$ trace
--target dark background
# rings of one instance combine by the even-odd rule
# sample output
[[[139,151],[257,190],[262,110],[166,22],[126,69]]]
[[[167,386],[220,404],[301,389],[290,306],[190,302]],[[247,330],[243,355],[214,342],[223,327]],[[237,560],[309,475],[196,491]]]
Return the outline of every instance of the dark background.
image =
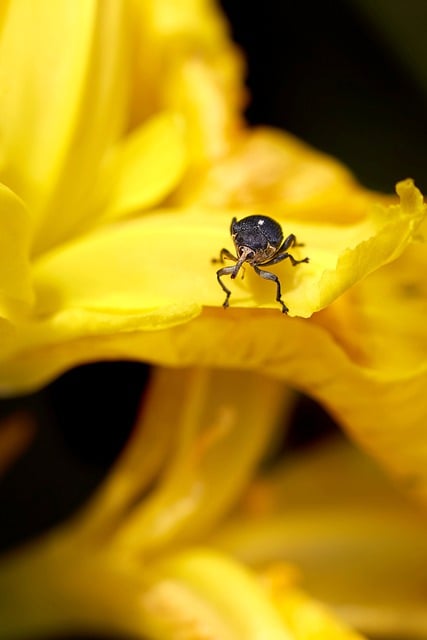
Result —
[[[234,38],[246,53],[248,64],[247,82],[252,98],[247,110],[247,119],[254,124],[267,124],[286,129],[313,145],[341,159],[367,187],[392,193],[396,181],[410,176],[427,193],[426,160],[426,87],[420,79],[419,69],[415,70],[384,35],[379,27],[358,10],[357,3],[324,0],[320,2],[265,0],[253,3],[242,0],[223,0],[222,5],[230,20]],[[136,363],[110,363],[90,365],[73,370],[32,397],[0,401],[0,417],[23,406],[29,408],[36,417],[39,427],[33,444],[9,472],[0,486],[2,525],[0,529],[0,548],[5,549],[47,529],[74,511],[102,479],[126,440],[134,420],[141,395],[149,375],[149,367]],[[305,446],[335,429],[330,418],[310,400],[302,398],[294,417],[293,427],[286,443],[289,447]],[[407,9],[414,40],[420,36],[420,3],[409,0],[403,3]],[[423,3],[425,16],[423,31],[427,21],[427,3]],[[411,26],[411,6],[417,9]],[[390,0],[389,5],[401,6],[402,2]]]
[[[395,182],[411,176],[425,194],[427,189],[426,163],[427,49],[425,33],[427,26],[427,3],[423,0],[388,0],[384,3],[373,0],[370,5],[387,5],[390,9],[383,21],[370,19],[359,7],[359,3],[348,0],[323,0],[319,2],[307,0],[264,0],[260,2],[245,2],[241,0],[223,0],[222,4],[230,20],[234,38],[246,53],[248,64],[247,83],[253,98],[246,113],[250,122],[256,124],[264,123],[288,130],[311,144],[343,161],[366,187],[393,193]],[[384,27],[394,18],[405,20],[405,51],[385,36]],[[410,38],[425,55],[421,64],[411,64]]]

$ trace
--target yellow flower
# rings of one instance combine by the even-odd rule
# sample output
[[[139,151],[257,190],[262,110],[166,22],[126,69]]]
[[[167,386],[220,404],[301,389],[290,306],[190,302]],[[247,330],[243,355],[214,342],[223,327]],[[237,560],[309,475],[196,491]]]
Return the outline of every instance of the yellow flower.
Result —
[[[2,200],[0,280],[2,284],[0,385],[4,393],[33,389],[77,362],[120,355],[122,339],[128,336],[135,347],[134,356],[158,363],[187,364],[210,359],[199,326],[211,320],[222,330],[245,306],[258,309],[242,316],[241,337],[250,341],[250,320],[278,322],[279,318],[259,309],[277,307],[271,287],[249,273],[244,282],[235,282],[232,311],[226,315],[211,259],[230,242],[228,231],[231,218],[263,210],[277,218],[287,232],[297,234],[312,262],[294,271],[286,263],[276,267],[285,284],[290,316],[308,317],[324,308],[366,275],[399,256],[413,238],[424,212],[419,196],[409,182],[401,185],[402,206],[381,204],[382,198],[362,190],[339,164],[287,136],[273,131],[244,129],[236,107],[242,97],[238,77],[240,60],[226,38],[225,26],[210,3],[136,2],[64,2],[53,8],[47,0],[30,9],[27,2],[16,0],[4,11],[0,55],[2,62],[0,120],[3,142],[1,160]],[[181,357],[174,344],[158,350],[159,331],[179,326],[195,335],[194,347]],[[68,54],[54,55],[59,42]],[[287,319],[280,318],[282,328],[288,329]],[[241,357],[236,364],[247,366]]]
[[[176,368],[157,372],[139,435],[84,514],[37,545],[3,562],[0,583],[4,595],[4,635],[98,627],[153,637],[258,638],[355,637],[294,587],[291,569],[279,565],[259,577],[212,549],[195,549],[236,502],[268,448],[287,395],[281,383],[306,391],[328,407],[355,439],[392,470],[411,482],[412,488],[425,500],[427,481],[424,429],[426,414],[425,252],[413,242],[421,232],[425,210],[421,195],[409,179],[397,184],[399,201],[363,190],[340,164],[287,135],[267,129],[247,130],[242,120],[241,58],[228,41],[226,25],[208,0],[126,0],[38,1],[10,0],[0,15],[0,180],[0,388],[4,394],[33,390],[73,365],[94,360],[128,358]],[[234,281],[231,308],[225,311],[212,260],[229,242],[230,219],[261,212],[272,216],[303,242],[311,263],[294,270],[287,263],[276,266],[291,317],[280,315],[271,285],[248,272],[244,281]],[[236,553],[225,533],[221,545]]]
[[[31,390],[73,365],[93,360],[130,357],[158,364],[184,366],[196,364],[258,370],[278,377],[310,393],[331,408],[349,430],[373,452],[402,475],[419,478],[424,492],[424,455],[411,450],[426,410],[423,402],[402,403],[401,398],[419,394],[425,382],[422,273],[423,251],[413,246],[395,267],[378,268],[398,258],[415,237],[425,211],[421,196],[409,180],[398,185],[401,204],[361,189],[341,165],[281,132],[245,129],[237,108],[243,101],[240,82],[241,60],[227,39],[226,26],[210,2],[195,1],[176,5],[172,2],[63,2],[53,8],[48,0],[31,7],[23,0],[15,0],[2,12],[0,128],[2,132],[0,250],[0,388],[5,394]],[[275,269],[284,284],[284,298],[294,319],[279,315],[271,285],[252,274],[233,283],[232,307],[226,312],[211,260],[223,246],[230,246],[229,220],[259,211],[270,214],[303,241],[311,262],[294,270],[284,262]],[[388,435],[378,431],[370,397],[389,422]],[[406,332],[390,322],[397,308],[406,313]],[[404,429],[412,435],[403,452],[395,443]],[[373,313],[377,287],[389,295]],[[64,44],[68,54],[55,56],[58,43]]]

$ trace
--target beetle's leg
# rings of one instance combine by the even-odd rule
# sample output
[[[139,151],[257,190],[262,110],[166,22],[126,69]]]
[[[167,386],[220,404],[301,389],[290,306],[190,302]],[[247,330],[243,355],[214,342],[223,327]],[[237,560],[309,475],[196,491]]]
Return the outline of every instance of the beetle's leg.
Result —
[[[295,246],[295,247],[300,246],[304,246],[304,243],[301,243],[297,242],[296,236],[294,234],[290,234],[283,242],[279,249],[280,252],[286,251],[288,249]]]
[[[270,266],[278,263],[282,261],[287,258],[289,258],[293,266],[294,266],[301,263],[307,263],[309,262],[309,258],[307,257],[303,259],[299,260],[297,260],[290,254],[286,252],[282,253],[280,253],[270,260],[262,264],[262,266]]]
[[[290,234],[284,241],[275,257],[268,261],[262,264],[266,266],[276,264],[287,258],[289,258],[293,266],[302,263],[309,263],[309,258],[307,257],[301,260],[297,260],[290,254],[286,250],[292,247],[297,246],[303,246],[303,243],[297,243],[296,238],[294,234]]]
[[[293,234],[289,234],[284,240],[282,244],[279,249],[279,251],[283,252],[290,248],[294,246],[300,246],[300,245],[297,241],[296,236]]]
[[[235,262],[237,262],[237,258],[228,250],[226,248],[222,248],[220,253],[220,257],[218,258],[212,258],[211,262],[214,264],[217,263],[224,263],[224,258],[230,259],[231,260]]]
[[[222,276],[232,274],[235,269],[235,266],[227,266],[229,267],[224,267],[218,270],[216,276],[217,274],[217,278],[218,282],[223,290],[226,294],[226,296],[225,300],[222,307],[227,308],[229,305],[229,301],[228,303],[231,293],[231,292],[224,284],[221,280]]]
[[[270,272],[259,269],[256,265],[252,265],[256,273],[261,277],[265,279],[275,281],[277,289],[276,301],[280,303],[282,307],[282,313],[287,314],[289,310],[283,301],[281,295],[281,285],[278,276]]]

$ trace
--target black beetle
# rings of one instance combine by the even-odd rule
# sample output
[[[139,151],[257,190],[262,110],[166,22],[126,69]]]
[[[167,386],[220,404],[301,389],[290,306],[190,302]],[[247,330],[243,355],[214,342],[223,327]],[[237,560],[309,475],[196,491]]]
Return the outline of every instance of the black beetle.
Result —
[[[288,313],[289,309],[282,300],[281,285],[277,275],[259,268],[259,265],[268,266],[276,264],[289,257],[293,266],[310,261],[308,257],[297,261],[287,250],[295,246],[304,246],[296,241],[295,234],[290,234],[284,241],[281,227],[276,221],[269,217],[261,215],[251,215],[239,221],[234,217],[231,223],[230,231],[236,249],[237,257],[225,248],[221,250],[219,259],[212,259],[213,263],[224,262],[225,258],[234,261],[236,265],[223,267],[217,271],[217,280],[226,295],[223,305],[226,309],[229,305],[229,300],[231,292],[224,284],[221,279],[223,275],[230,275],[231,279],[235,279],[244,263],[248,263],[261,278],[274,281],[277,287],[276,300],[281,304],[283,313]]]

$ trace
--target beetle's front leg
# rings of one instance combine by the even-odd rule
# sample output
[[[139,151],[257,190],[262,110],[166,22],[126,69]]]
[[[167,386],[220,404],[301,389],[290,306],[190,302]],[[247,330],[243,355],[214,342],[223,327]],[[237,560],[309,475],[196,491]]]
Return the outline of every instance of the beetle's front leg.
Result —
[[[229,305],[229,300],[231,292],[224,284],[221,279],[224,275],[228,275],[233,273],[235,269],[235,265],[221,268],[217,272],[217,278],[218,282],[223,290],[227,294],[222,307],[227,308]]]
[[[221,249],[219,258],[212,258],[211,262],[214,264],[220,263],[224,263],[224,259],[226,258],[235,262],[237,262],[237,259],[228,249],[225,248]]]
[[[280,253],[273,258],[267,262],[263,263],[263,266],[270,266],[278,263],[282,261],[287,258],[289,258],[293,266],[294,266],[301,263],[307,263],[309,262],[309,258],[307,257],[303,259],[299,260],[297,260],[290,254],[286,252],[282,253]]]
[[[297,246],[304,246],[304,243],[297,243],[295,234],[290,234],[284,241],[281,246],[279,250],[277,255],[271,260],[263,264],[266,265],[271,265],[276,264],[287,258],[291,261],[292,265],[294,266],[301,263],[309,263],[309,258],[307,257],[301,260],[297,260],[290,254],[286,250],[292,247]]]
[[[307,263],[309,262],[309,258],[307,257],[303,259],[299,260],[295,259],[292,255],[288,253],[283,253],[281,259],[289,258],[289,259],[291,262],[292,266],[295,266],[302,263]]]
[[[280,303],[282,307],[282,313],[287,314],[289,310],[285,303],[284,303],[282,299],[281,286],[278,276],[270,272],[261,269],[254,265],[253,266],[255,272],[261,277],[268,280],[275,281],[277,289],[276,301]]]

